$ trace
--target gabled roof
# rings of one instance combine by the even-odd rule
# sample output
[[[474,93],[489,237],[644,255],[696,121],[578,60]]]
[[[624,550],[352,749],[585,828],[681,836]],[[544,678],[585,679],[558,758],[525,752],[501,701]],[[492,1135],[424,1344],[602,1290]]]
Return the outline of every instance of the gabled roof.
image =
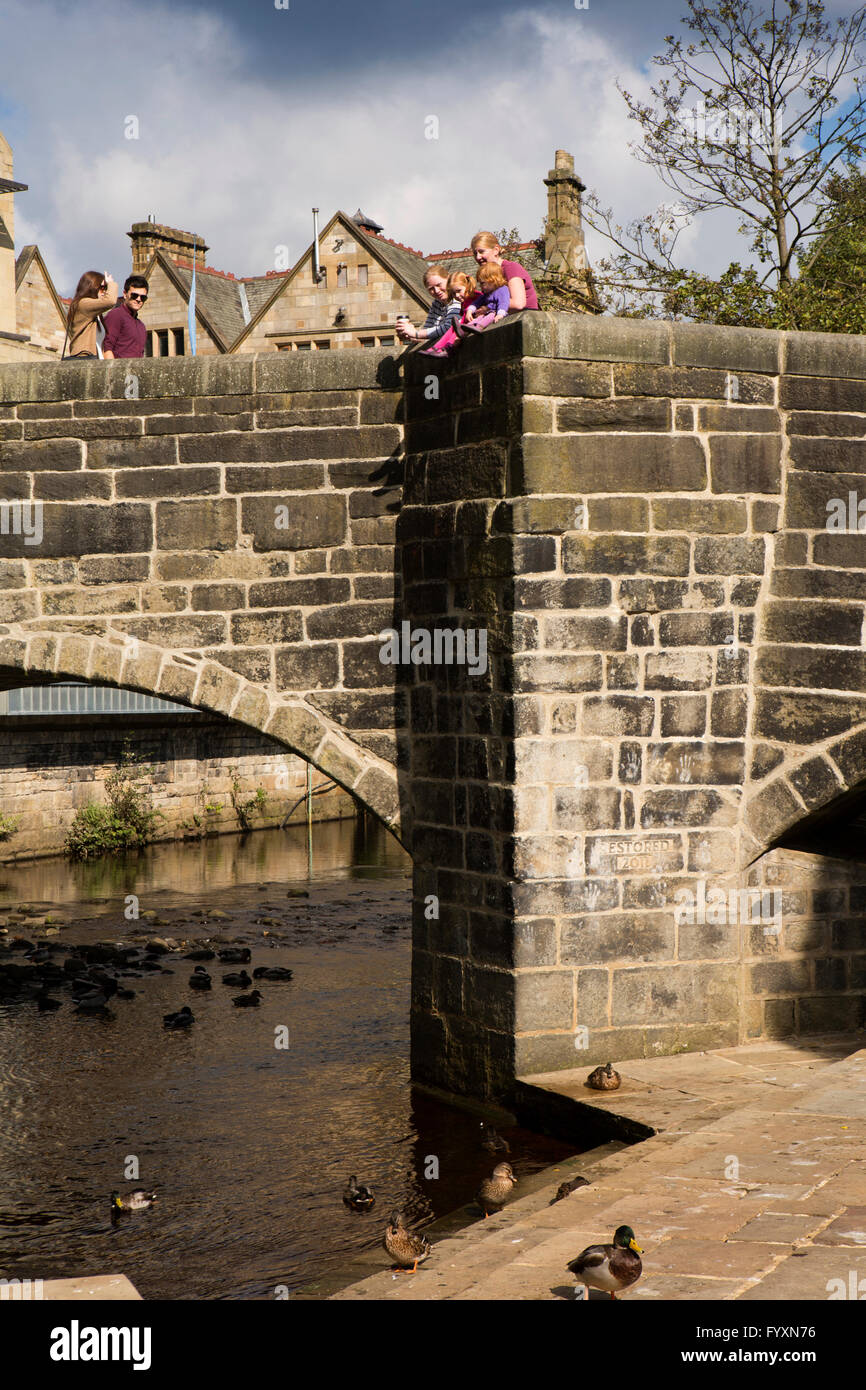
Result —
[[[276,272],[272,271],[260,276],[242,277],[241,282],[245,289],[251,317],[255,317],[263,306],[274,297],[275,291],[288,277],[291,272],[287,271]]]
[[[22,247],[15,263],[15,288],[17,292],[20,288],[28,271],[34,262],[38,265],[55,303],[62,323],[66,321],[67,309],[57,292],[37,245],[33,244]]]
[[[213,271],[208,268],[196,267],[196,310],[201,309],[210,326],[210,332],[214,329],[227,351],[245,326],[238,283],[233,276]],[[185,298],[189,300],[192,282],[192,263],[173,261],[175,271],[185,287]]]
[[[429,308],[429,295],[423,282],[423,276],[427,266],[426,260],[417,253],[379,236],[366,234],[343,210],[338,210],[319,234],[320,243],[330,236],[335,225],[340,222],[356,241],[378,260],[423,308]],[[232,350],[236,349],[240,342],[251,333],[259,321],[293,281],[302,267],[313,254],[312,240],[301,254],[293,267],[255,311],[250,298],[251,321],[232,344]],[[246,281],[248,298],[250,281]]]
[[[200,267],[196,271],[196,318],[223,352],[228,352],[233,339],[244,325],[237,282],[232,277]],[[149,279],[154,267],[159,264],[182,298],[189,304],[192,278],[192,266],[188,263],[179,265],[158,248],[145,268],[145,277]]]

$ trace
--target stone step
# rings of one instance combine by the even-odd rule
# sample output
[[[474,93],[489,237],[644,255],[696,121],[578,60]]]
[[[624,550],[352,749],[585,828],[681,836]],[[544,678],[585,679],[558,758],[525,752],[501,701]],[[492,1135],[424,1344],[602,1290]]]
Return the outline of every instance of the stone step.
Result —
[[[576,1285],[566,1266],[586,1245],[608,1241],[619,1224],[631,1225],[646,1252],[641,1282],[618,1298],[641,1300],[722,1300],[795,1296],[824,1300],[834,1245],[845,1245],[850,1268],[866,1268],[863,1232],[866,1213],[866,1163],[860,1157],[866,1137],[866,1103],[863,1099],[866,1050],[821,1068],[820,1077],[803,1070],[784,1087],[775,1065],[768,1070],[762,1098],[757,1099],[751,1086],[744,1087],[745,1104],[692,1127],[687,1122],[631,1147],[613,1143],[569,1162],[568,1170],[588,1177],[591,1183],[551,1207],[549,1203],[565,1173],[538,1175],[526,1185],[532,1188],[497,1215],[437,1240],[433,1227],[434,1253],[414,1276],[381,1271],[333,1296],[344,1299],[507,1301],[545,1301],[575,1297]],[[743,1171],[738,1179],[725,1172],[731,1155],[739,1155]],[[677,1059],[671,1059],[669,1082],[677,1075]],[[590,1302],[606,1296],[591,1290]]]

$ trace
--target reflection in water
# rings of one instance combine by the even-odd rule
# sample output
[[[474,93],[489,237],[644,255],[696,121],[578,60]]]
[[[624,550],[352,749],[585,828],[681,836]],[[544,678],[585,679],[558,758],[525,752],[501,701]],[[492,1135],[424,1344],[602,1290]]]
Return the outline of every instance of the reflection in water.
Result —
[[[194,995],[187,983],[193,965],[176,952],[163,957],[166,972],[123,981],[136,991],[133,1000],[112,1000],[113,1019],[76,1015],[67,992],[57,1013],[39,1013],[31,1001],[0,1004],[0,1277],[50,1277],[123,1272],[146,1298],[269,1298],[279,1284],[293,1291],[341,1272],[354,1256],[377,1249],[388,1213],[401,1205],[415,1222],[446,1213],[469,1199],[492,1161],[478,1146],[478,1117],[411,1093],[408,1075],[408,1013],[410,953],[408,859],[385,831],[338,822],[316,826],[314,878],[308,881],[304,827],[155,848],[135,857],[73,866],[54,859],[7,867],[0,878],[0,917],[22,903],[58,905],[65,924],[55,942],[133,941],[153,932],[188,943],[217,936],[251,945],[253,964],[291,966],[291,983],[261,983],[261,1008],[235,1010],[221,974],[235,968],[210,962],[213,991]],[[518,1171],[529,1172],[564,1155],[565,1145],[507,1129]],[[154,1209],[110,1221],[109,1192],[140,1185],[160,1192]],[[377,1191],[375,1210],[361,1216],[343,1207],[341,1191],[353,1171]],[[188,1032],[165,1032],[161,1016],[190,1003],[197,1021]],[[122,899],[133,891],[158,920],[125,921]],[[6,940],[40,931],[12,920]],[[429,1156],[439,1158],[439,1180],[423,1177]],[[138,1180],[125,1183],[133,1158],[138,1163]],[[275,1044],[288,1028],[288,1049]]]
[[[137,853],[76,863],[57,857],[0,866],[0,913],[17,901],[84,902],[98,898],[119,899],[131,892],[174,890],[189,894],[212,892],[226,886],[256,881],[291,882],[310,877],[306,827],[295,825],[284,831],[277,829],[257,831],[247,835],[224,835],[196,841],[160,843]],[[313,877],[352,877],[367,868],[411,874],[411,861],[396,841],[371,817],[360,814],[358,818],[316,823],[313,834]]]

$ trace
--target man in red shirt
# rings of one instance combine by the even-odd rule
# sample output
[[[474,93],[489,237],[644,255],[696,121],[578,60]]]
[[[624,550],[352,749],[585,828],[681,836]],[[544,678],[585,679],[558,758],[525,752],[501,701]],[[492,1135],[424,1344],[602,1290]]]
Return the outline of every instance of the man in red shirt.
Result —
[[[145,354],[147,331],[145,326],[138,316],[139,310],[148,297],[148,284],[145,278],[139,275],[130,275],[124,283],[124,297],[114,308],[104,315],[105,335],[103,346],[103,359],[124,358],[142,358]]]

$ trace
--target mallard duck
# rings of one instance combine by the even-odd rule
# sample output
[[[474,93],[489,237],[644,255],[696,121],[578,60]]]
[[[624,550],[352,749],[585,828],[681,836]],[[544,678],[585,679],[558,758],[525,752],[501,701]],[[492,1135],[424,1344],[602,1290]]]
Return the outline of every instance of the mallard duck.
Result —
[[[116,1191],[112,1191],[111,1200],[113,1210],[127,1212],[148,1209],[157,1199],[157,1194],[153,1192],[148,1192],[143,1189],[136,1189],[122,1196]]]
[[[488,1215],[496,1213],[502,1208],[518,1181],[514,1174],[510,1165],[506,1163],[500,1163],[494,1168],[492,1176],[482,1182],[477,1195],[477,1200],[484,1212],[485,1220]]]
[[[187,953],[183,958],[187,960],[198,961],[209,961],[214,959],[216,954],[211,948],[197,948]]]
[[[249,974],[244,970],[227,974],[222,976],[222,984],[243,989],[247,989],[252,984],[252,980]]]
[[[257,1007],[260,1003],[262,996],[258,990],[253,990],[250,994],[238,996],[234,998],[233,1003],[235,1007]]]
[[[251,951],[247,948],[230,947],[219,950],[218,955],[219,960],[224,963],[235,964],[248,964],[251,960]]]
[[[588,1246],[566,1268],[574,1274],[578,1282],[584,1284],[584,1301],[589,1300],[589,1287],[610,1293],[611,1299],[615,1298],[615,1291],[625,1289],[636,1283],[642,1274],[641,1248],[637,1245],[633,1230],[625,1224],[615,1231],[612,1244]]]
[[[510,1153],[510,1144],[495,1130],[482,1121],[480,1125],[481,1137],[480,1142],[482,1148],[492,1153]]]
[[[602,1091],[616,1090],[621,1084],[621,1076],[612,1068],[612,1063],[608,1062],[605,1066],[600,1066],[590,1073],[585,1084],[590,1088]]]
[[[212,986],[211,978],[203,966],[196,966],[193,973],[190,977],[188,983],[190,988],[201,991],[207,991],[211,990]]]
[[[267,967],[261,966],[254,969],[253,974],[253,979],[266,979],[270,981],[290,981],[293,977],[293,971],[285,967]]]
[[[355,1174],[349,1177],[343,1196],[343,1202],[347,1207],[360,1212],[370,1210],[375,1203],[375,1196],[372,1188],[366,1184],[357,1184]]]
[[[189,1006],[184,1006],[178,1011],[173,1013],[169,1013],[163,1016],[164,1026],[169,1029],[176,1030],[188,1027],[196,1021]]]
[[[590,1185],[588,1180],[580,1176],[577,1176],[568,1181],[565,1181],[558,1186],[557,1192],[549,1204],[552,1205],[562,1200],[578,1189],[584,1186]]]
[[[406,1226],[403,1215],[400,1211],[393,1211],[383,1238],[384,1247],[394,1262],[395,1269],[405,1272],[415,1273],[419,1264],[428,1258],[432,1250],[431,1242],[425,1236],[413,1234]]]

